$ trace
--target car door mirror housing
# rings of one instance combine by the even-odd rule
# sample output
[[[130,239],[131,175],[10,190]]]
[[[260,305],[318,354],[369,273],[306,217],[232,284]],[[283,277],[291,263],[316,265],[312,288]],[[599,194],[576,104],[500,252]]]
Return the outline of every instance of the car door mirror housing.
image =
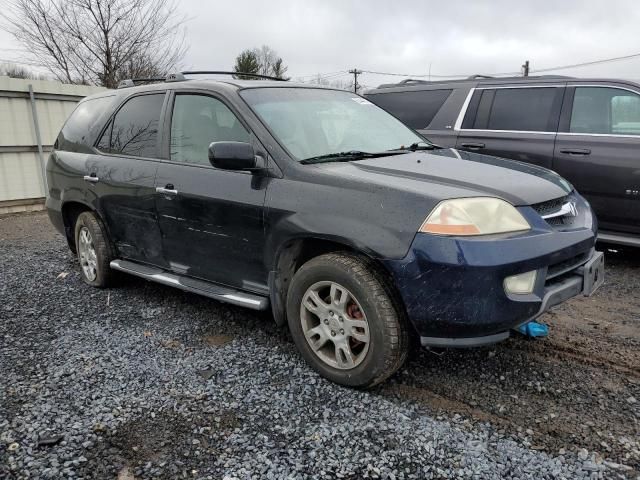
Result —
[[[211,143],[208,150],[208,155],[210,163],[216,168],[230,170],[255,170],[263,168],[262,159],[257,157],[254,149],[252,145],[244,142],[225,141]]]

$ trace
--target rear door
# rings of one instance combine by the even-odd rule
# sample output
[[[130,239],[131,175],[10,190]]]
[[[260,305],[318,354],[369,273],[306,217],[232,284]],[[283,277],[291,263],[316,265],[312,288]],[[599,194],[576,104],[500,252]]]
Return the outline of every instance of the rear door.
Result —
[[[96,145],[98,152],[86,161],[85,181],[88,185],[99,213],[106,223],[110,235],[121,257],[161,266],[163,262],[160,233],[155,212],[155,178],[159,153],[161,115],[166,96],[166,92],[153,92],[129,97],[107,124]]]
[[[263,212],[268,179],[245,171],[230,171],[213,168],[208,159],[208,146],[215,141],[255,142],[254,138],[222,97],[196,92],[178,92],[172,96],[171,107],[166,114],[169,125],[168,161],[160,163],[155,184],[159,190],[155,197],[165,259],[174,272],[260,293],[267,292],[267,273],[264,263],[264,229]]]
[[[590,202],[598,218],[601,229],[640,234],[640,90],[624,85],[598,83],[570,82],[563,107],[562,118],[555,148],[554,169],[569,180]]]
[[[457,120],[455,130],[459,132],[457,140],[457,148],[495,156],[514,159],[550,168],[552,164],[555,138],[557,130],[564,91],[564,85],[528,85],[524,86],[491,86],[475,88],[470,94],[466,109]]]

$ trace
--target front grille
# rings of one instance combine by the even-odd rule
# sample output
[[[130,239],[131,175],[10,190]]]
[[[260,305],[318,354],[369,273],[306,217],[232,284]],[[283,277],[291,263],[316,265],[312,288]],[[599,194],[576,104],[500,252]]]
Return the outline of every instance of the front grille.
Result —
[[[576,217],[564,215],[562,216],[550,218],[545,220],[548,224],[555,227],[563,226],[572,225]]]
[[[559,198],[531,205],[534,210],[542,217],[548,216],[559,212],[567,202],[571,201],[571,196],[565,196]],[[571,214],[565,214],[563,215],[553,216],[544,220],[552,227],[559,228],[572,225],[577,217]]]
[[[568,200],[567,196],[555,199],[544,202],[533,204],[532,207],[538,214],[542,216],[546,215],[551,214],[561,209],[562,205]]]

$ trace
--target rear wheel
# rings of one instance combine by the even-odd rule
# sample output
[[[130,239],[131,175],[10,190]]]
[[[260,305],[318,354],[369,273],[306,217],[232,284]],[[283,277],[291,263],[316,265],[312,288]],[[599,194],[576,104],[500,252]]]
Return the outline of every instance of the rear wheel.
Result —
[[[392,295],[384,279],[368,259],[348,253],[331,253],[314,258],[301,267],[293,277],[287,299],[287,314],[290,330],[297,346],[306,361],[323,376],[337,383],[352,387],[369,388],[391,376],[404,362],[408,349],[408,331],[401,312],[394,304]]]
[[[75,227],[75,242],[78,260],[81,267],[81,275],[84,282],[92,286],[99,287],[106,287],[112,282],[115,272],[111,270],[109,265],[113,258],[112,250],[108,241],[105,229],[102,223],[93,212],[83,212],[78,216]]]

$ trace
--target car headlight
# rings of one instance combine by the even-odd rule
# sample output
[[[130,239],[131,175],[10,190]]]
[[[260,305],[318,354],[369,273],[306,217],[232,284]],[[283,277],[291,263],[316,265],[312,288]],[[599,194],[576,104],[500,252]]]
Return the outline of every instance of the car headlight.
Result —
[[[420,232],[442,235],[461,236],[484,235],[530,230],[531,226],[512,204],[500,199],[488,197],[473,197],[448,200],[440,202],[430,214],[420,228]]]

